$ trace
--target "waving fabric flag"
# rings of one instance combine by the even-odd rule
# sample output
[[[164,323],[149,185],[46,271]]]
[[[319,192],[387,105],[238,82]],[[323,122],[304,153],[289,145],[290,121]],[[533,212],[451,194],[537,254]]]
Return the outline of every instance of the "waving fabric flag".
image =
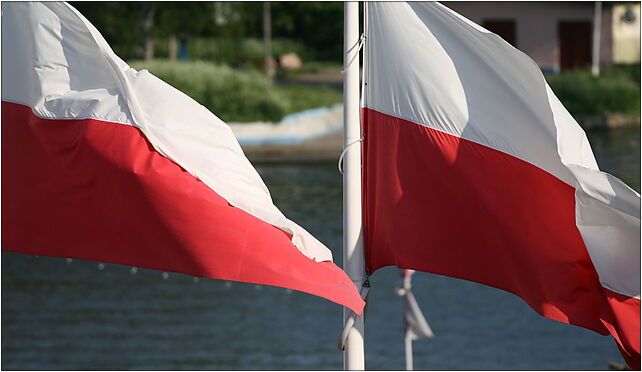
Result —
[[[116,56],[96,29],[79,13],[66,3],[2,2],[2,249],[6,251],[94,260],[183,273],[191,275],[287,287],[324,297],[360,312],[364,305],[355,286],[343,271],[333,264],[330,251],[302,228],[286,218],[273,204],[267,188],[244,155],[229,127],[205,108],[146,71],[136,71]]]
[[[368,2],[364,107],[364,233],[367,270],[371,273],[383,266],[390,265],[467,279],[515,293],[542,316],[612,335],[630,366],[640,369],[640,196],[620,180],[599,170],[585,134],[551,91],[537,65],[530,58],[490,32],[437,3],[400,3]]]

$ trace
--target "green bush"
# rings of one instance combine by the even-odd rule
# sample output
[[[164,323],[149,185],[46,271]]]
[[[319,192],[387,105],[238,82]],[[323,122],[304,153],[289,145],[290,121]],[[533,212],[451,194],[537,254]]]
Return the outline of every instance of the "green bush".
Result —
[[[604,115],[614,113],[623,113],[635,116],[640,116],[640,72],[639,65],[630,67],[614,67],[606,68],[599,77],[593,77],[589,70],[575,70],[555,75],[548,75],[546,79],[556,95],[572,115],[579,117],[593,115]]]
[[[275,121],[279,120],[288,113],[288,104],[286,99],[279,94],[263,75],[255,71],[245,72],[236,71],[226,66],[217,65],[203,62],[173,62],[158,60],[151,62],[144,62],[140,61],[129,63],[134,69],[146,69],[158,77],[191,97],[214,113],[224,121],[245,121],[266,120]]]
[[[631,80],[635,82],[639,85],[640,83],[640,64],[636,64],[632,65],[613,65],[603,68],[602,73],[603,76],[620,75],[627,77]]]
[[[156,76],[188,95],[206,107],[224,121],[243,122],[260,121],[258,120],[278,122],[286,115],[308,109],[332,105],[341,102],[342,96],[340,92],[326,86],[318,86],[290,84],[286,85],[276,85],[270,82],[260,73],[256,71],[238,71],[225,66],[200,61],[190,62],[173,62],[165,60],[156,60],[152,62],[133,61],[129,64],[136,69],[147,69]]]

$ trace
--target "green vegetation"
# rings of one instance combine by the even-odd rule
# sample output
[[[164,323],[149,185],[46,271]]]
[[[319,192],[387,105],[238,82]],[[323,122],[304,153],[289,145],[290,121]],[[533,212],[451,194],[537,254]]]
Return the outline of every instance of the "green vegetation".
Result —
[[[135,61],[129,64],[137,70],[146,69],[158,77],[191,97],[214,113],[224,121],[246,122],[259,120],[278,121],[284,116],[293,113],[312,108],[327,106],[341,102],[341,93],[325,86],[305,86],[293,84],[283,85],[276,85],[268,81],[263,75],[256,71],[238,71],[226,66],[199,61],[193,62],[173,62],[162,60],[157,60],[150,62]]]
[[[330,106],[342,102],[342,93],[325,85],[311,85],[288,84],[284,85],[276,85],[275,88],[280,95],[284,97],[289,102],[288,107],[288,114],[302,111],[313,108],[324,107]]]
[[[73,1],[73,5],[98,29],[118,55],[125,60],[144,58],[146,45],[154,49],[152,54],[158,58],[167,58],[167,39],[171,36],[187,41],[189,59],[204,59],[212,62],[236,65],[242,58],[238,56],[250,50],[259,51],[258,57],[264,56],[261,42],[263,35],[263,2],[119,2]],[[342,61],[343,23],[343,2],[318,2],[271,2],[273,56],[277,57],[284,52],[295,52],[305,61]],[[259,46],[245,45],[249,43]]]
[[[571,114],[578,119],[589,116],[598,115],[607,115],[615,113],[622,113],[633,116],[640,116],[640,65],[635,66],[614,66],[604,69],[599,77],[593,77],[588,70],[576,70],[555,75],[547,75],[546,78],[553,91]]]
[[[300,69],[293,70],[289,70],[281,69],[277,70],[277,76],[281,78],[285,78],[308,74],[312,74],[322,72],[328,70],[340,71],[342,68],[342,63],[337,62],[321,61],[315,61],[309,62],[304,60],[303,64]]]
[[[260,68],[264,58],[264,48],[262,40],[255,38],[248,38],[240,40],[225,38],[204,37],[200,38],[190,38],[186,40],[189,60],[205,61],[242,68]],[[297,54],[302,60],[309,60],[312,56],[310,50],[300,43],[293,40],[285,39],[272,39],[272,51],[275,58],[283,54],[293,52]],[[158,56],[169,56],[168,39],[159,39],[155,44],[155,54]]]

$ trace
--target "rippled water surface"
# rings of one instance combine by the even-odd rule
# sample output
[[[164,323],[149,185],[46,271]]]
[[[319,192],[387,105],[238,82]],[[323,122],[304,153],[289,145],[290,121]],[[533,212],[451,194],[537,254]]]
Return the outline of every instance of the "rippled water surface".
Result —
[[[279,288],[207,279],[195,280],[187,276],[171,273],[165,280],[161,272],[142,269],[133,274],[129,267],[108,264],[101,268],[93,262],[2,253],[2,369],[194,369],[243,370],[264,369],[313,370],[340,369],[342,357],[335,345],[341,329],[341,307],[320,298]],[[419,340],[414,343],[416,369],[606,369],[609,361],[623,362],[612,339],[581,328],[567,325],[540,317],[518,298],[505,292],[473,283],[424,273],[416,273],[413,282],[414,293],[436,335],[435,340]],[[334,164],[258,166],[276,202],[285,214],[305,227],[333,250],[336,261],[341,262],[341,177]],[[375,273],[366,324],[366,356],[368,369],[404,369],[401,300],[391,290],[398,282],[398,270],[385,267]],[[588,134],[601,168],[616,175],[640,191],[640,143],[639,128]]]

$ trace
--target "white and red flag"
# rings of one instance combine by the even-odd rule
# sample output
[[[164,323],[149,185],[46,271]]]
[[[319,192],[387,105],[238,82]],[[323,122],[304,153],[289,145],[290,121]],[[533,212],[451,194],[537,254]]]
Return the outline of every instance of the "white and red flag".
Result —
[[[363,198],[366,266],[369,273],[388,265],[446,275],[482,283],[517,294],[542,316],[612,335],[630,366],[640,368],[640,196],[622,181],[599,170],[586,135],[549,88],[539,68],[529,57],[488,31],[435,2],[372,2],[367,5],[363,122],[364,139]]]
[[[321,296],[360,312],[364,305],[353,282],[332,261],[331,251],[302,228],[285,217],[273,204],[268,190],[242,151],[229,127],[201,105],[146,71],[136,71],[115,55],[98,31],[77,11],[67,3],[41,2],[2,2],[2,250],[40,255],[77,258],[177,272],[198,276],[281,286]]]

